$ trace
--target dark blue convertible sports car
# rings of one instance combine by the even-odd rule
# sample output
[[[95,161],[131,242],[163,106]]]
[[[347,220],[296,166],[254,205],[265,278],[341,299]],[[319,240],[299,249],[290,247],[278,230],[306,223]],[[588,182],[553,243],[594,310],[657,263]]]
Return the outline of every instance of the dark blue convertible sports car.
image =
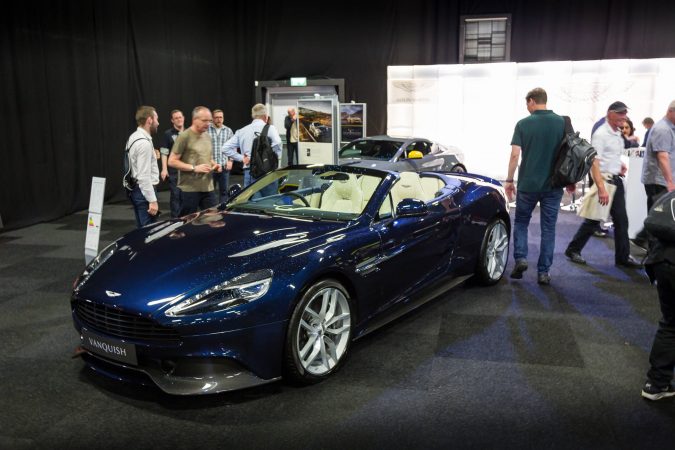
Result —
[[[156,385],[169,394],[212,393],[248,387],[286,377],[304,383],[320,382],[342,366],[352,341],[407,312],[472,276],[487,286],[498,282],[504,273],[509,247],[510,224],[504,192],[498,182],[476,175],[435,172],[391,172],[360,167],[319,165],[284,168],[270,173],[237,194],[226,204],[179,219],[154,224],[127,234],[102,251],[76,280],[71,302],[74,323],[81,339],[78,352],[93,370],[117,379]]]

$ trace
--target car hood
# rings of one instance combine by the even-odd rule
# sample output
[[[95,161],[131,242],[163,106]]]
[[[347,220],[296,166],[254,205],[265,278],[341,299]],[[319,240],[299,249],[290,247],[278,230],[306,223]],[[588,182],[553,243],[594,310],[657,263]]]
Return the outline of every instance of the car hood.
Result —
[[[172,300],[207,288],[247,272],[267,268],[278,267],[281,258],[304,254],[307,247],[325,245],[341,234],[348,224],[343,222],[315,221],[223,211],[207,210],[189,219],[163,222],[132,232],[117,241],[117,251],[97,269],[75,293],[80,298],[95,299],[100,302],[148,310],[143,305],[156,305],[158,309]],[[294,262],[301,264],[303,258],[294,258]]]

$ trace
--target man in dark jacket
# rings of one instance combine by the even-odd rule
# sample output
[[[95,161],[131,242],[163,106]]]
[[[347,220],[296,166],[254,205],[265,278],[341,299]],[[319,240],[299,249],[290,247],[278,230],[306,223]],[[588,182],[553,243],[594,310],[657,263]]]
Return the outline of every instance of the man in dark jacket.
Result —
[[[662,316],[653,343],[649,359],[651,367],[647,373],[647,380],[642,390],[642,396],[650,400],[658,400],[663,398],[675,396],[675,390],[671,383],[675,366],[675,242],[654,237],[650,241],[650,248],[645,264],[646,269],[651,281],[656,283]],[[668,203],[675,202],[675,195],[671,191],[665,199]],[[662,203],[654,206],[650,214],[658,207],[664,208],[669,206]],[[675,219],[671,224],[675,229]]]
[[[284,125],[286,130],[287,160],[287,165],[298,164],[298,146],[297,141],[293,142],[291,131],[292,126],[296,119],[296,110],[293,108],[289,108],[287,111],[288,115],[285,117],[285,121]]]

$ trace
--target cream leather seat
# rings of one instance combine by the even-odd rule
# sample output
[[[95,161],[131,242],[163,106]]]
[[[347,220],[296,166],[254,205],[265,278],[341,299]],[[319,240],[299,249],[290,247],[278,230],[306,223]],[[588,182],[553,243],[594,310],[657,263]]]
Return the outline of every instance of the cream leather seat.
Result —
[[[391,191],[394,207],[396,207],[401,200],[409,198],[421,200],[426,202],[434,197],[429,195],[424,190],[421,183],[419,175],[413,172],[400,172],[400,178],[392,188]]]
[[[349,174],[348,180],[335,180],[324,193],[321,199],[320,209],[327,211],[342,212],[360,214],[362,211],[363,195],[357,183],[356,178],[353,174]]]
[[[366,175],[362,175],[357,182],[362,193],[362,209],[364,209],[374,193],[376,189],[381,181],[379,177],[370,176]]]
[[[422,176],[420,178],[421,184],[426,196],[430,199],[435,198],[437,193],[445,186],[445,182],[439,178],[434,176]]]

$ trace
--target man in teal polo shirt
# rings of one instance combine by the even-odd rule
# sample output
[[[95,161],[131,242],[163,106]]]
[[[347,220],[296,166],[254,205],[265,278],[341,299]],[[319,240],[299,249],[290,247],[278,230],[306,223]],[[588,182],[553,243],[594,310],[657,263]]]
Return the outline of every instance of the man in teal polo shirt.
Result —
[[[532,213],[537,203],[540,203],[540,220],[541,232],[540,253],[537,266],[538,274],[537,280],[539,284],[549,285],[551,280],[549,272],[553,259],[555,240],[555,230],[560,203],[563,193],[562,189],[552,187],[550,182],[555,154],[563,137],[564,127],[564,119],[546,107],[547,95],[543,88],[534,88],[525,97],[527,108],[531,115],[519,121],[516,125],[511,143],[512,148],[505,185],[506,192],[510,199],[516,197],[515,223],[513,232],[515,265],[510,278],[521,279],[528,266],[527,260],[528,252],[528,229]],[[522,153],[522,159],[518,174],[518,185],[516,190],[513,178]]]

